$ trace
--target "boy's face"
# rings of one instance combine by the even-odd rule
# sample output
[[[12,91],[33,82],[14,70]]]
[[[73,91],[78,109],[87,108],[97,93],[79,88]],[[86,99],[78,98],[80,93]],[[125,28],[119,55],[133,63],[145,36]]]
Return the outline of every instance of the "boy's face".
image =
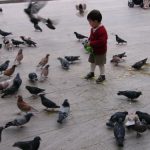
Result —
[[[101,23],[96,20],[92,21],[94,20],[88,20],[89,23],[92,28],[97,28],[100,24]]]

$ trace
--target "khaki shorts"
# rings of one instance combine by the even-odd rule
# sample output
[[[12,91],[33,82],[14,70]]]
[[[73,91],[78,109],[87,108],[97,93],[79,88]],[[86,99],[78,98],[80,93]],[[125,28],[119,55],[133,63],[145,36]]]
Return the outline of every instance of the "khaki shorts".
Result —
[[[106,64],[106,53],[102,55],[98,55],[90,54],[88,61],[91,63],[95,63],[97,65],[101,65]]]

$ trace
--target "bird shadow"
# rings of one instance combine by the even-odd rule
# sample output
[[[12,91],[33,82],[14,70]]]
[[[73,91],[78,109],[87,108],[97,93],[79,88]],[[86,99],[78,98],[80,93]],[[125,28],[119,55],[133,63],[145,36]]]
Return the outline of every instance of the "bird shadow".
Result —
[[[60,111],[58,110],[47,109],[43,109],[43,112],[49,115],[51,114],[58,113]]]

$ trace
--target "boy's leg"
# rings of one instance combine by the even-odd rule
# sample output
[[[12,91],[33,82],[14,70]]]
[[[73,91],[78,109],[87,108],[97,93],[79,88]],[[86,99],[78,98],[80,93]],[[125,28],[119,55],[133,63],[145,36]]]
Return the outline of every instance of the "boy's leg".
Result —
[[[96,81],[96,83],[100,83],[104,81],[105,79],[105,70],[104,63],[103,65],[99,65],[100,73],[100,75]]]
[[[96,67],[95,63],[91,63],[90,67],[90,71],[85,77],[85,79],[90,79],[94,77],[94,72]]]
[[[91,69],[91,72],[95,73],[94,72],[96,67],[95,63],[91,63],[91,67],[90,65]]]

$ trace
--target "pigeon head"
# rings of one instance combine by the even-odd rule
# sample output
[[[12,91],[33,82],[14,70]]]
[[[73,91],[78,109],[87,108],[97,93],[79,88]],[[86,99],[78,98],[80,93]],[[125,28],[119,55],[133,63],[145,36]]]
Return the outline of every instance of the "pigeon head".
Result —
[[[16,96],[18,97],[18,101],[22,101],[22,96],[20,95]]]
[[[13,65],[12,68],[14,68],[18,65]]]
[[[21,40],[22,39],[26,38],[24,36],[20,36]]]
[[[46,65],[45,68],[49,68],[50,65]]]
[[[140,111],[136,111],[135,115],[136,114],[138,115],[142,113]]]
[[[9,64],[10,62],[8,59],[5,63]]]
[[[41,138],[38,136],[37,135],[34,139],[34,141],[41,141]]]
[[[82,10],[83,8],[82,4],[79,4],[79,9]]]
[[[20,74],[18,72],[15,78],[19,78],[20,76]]]
[[[68,99],[65,99],[62,105],[62,106],[66,107],[70,107],[70,105],[68,101]]]
[[[23,50],[21,48],[18,53],[21,54]]]
[[[24,87],[28,90],[30,89],[30,86],[28,86]]]
[[[11,146],[16,147],[18,146],[18,145],[17,141],[16,143],[15,143]]]
[[[50,55],[51,54],[47,54],[46,57],[48,58]]]
[[[75,36],[77,33],[78,32],[74,32]]]
[[[25,116],[25,117],[30,118],[35,115],[32,113],[27,113]]]
[[[31,81],[37,81],[38,80],[37,75],[37,74],[33,72],[34,73],[29,73],[29,75],[28,76]]]
[[[63,58],[59,57],[56,59],[60,60]]]
[[[142,95],[142,93],[143,92],[139,91],[139,94]]]
[[[123,114],[128,115],[128,112],[126,111],[123,112],[125,113]]]
[[[115,34],[116,37],[119,37],[117,36],[119,35]]]

